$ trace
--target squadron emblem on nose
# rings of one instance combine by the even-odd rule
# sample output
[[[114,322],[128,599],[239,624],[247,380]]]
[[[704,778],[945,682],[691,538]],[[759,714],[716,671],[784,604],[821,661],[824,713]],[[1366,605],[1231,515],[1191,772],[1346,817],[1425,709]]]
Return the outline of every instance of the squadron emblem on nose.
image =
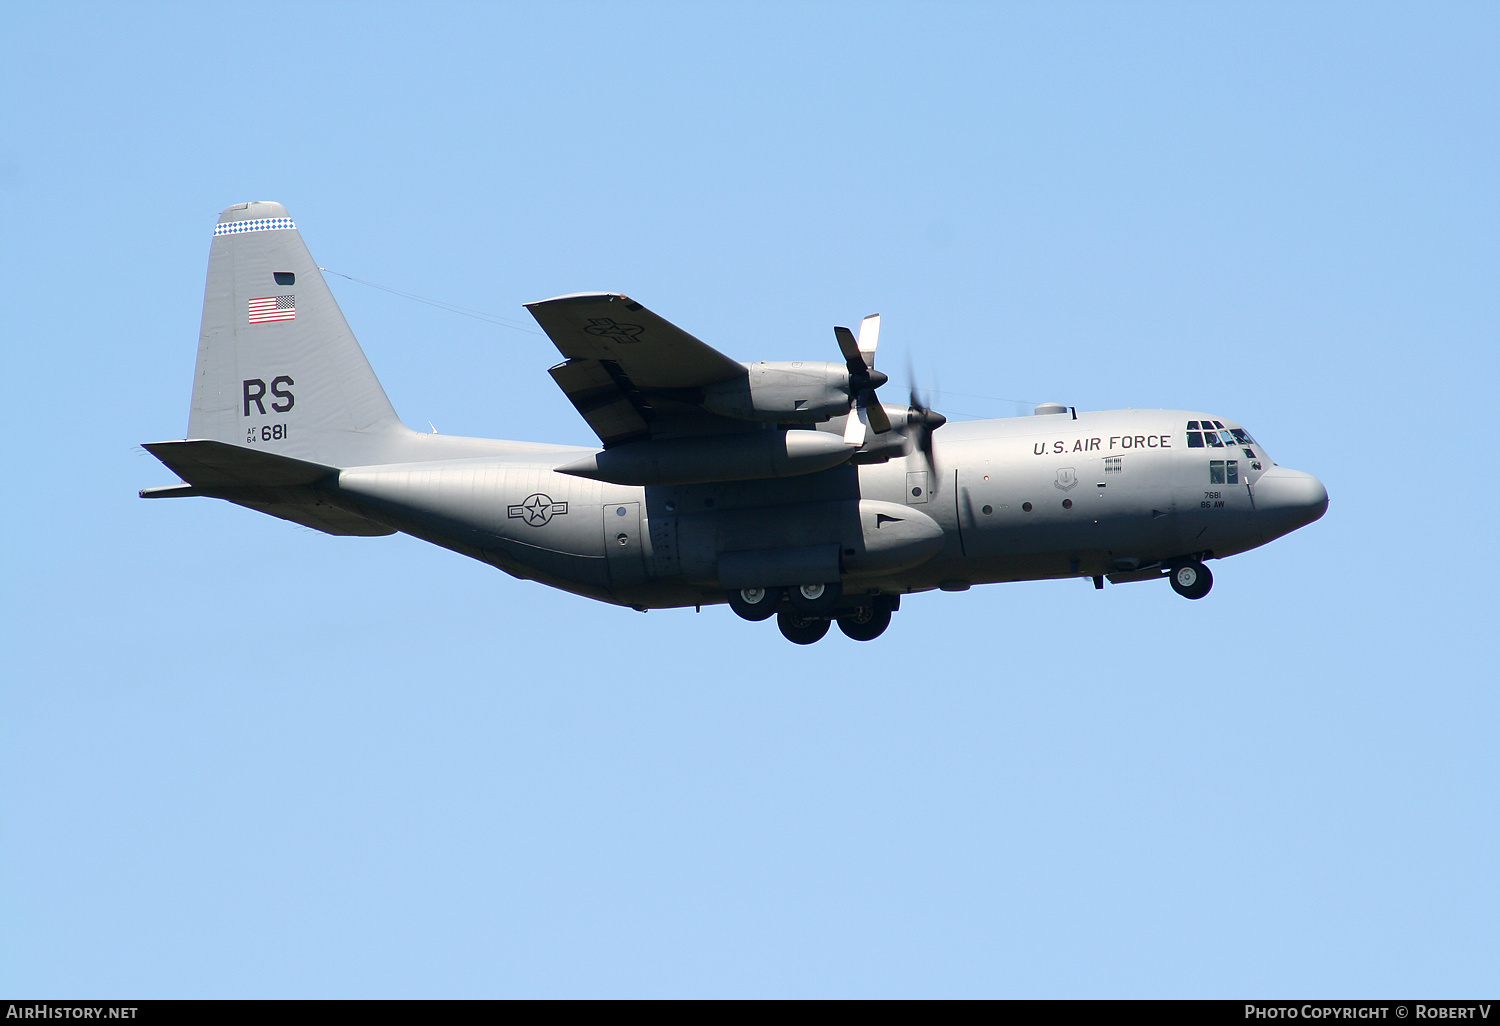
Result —
[[[507,511],[508,518],[524,518],[528,526],[541,526],[547,524],[553,516],[565,515],[568,511],[568,502],[555,502],[545,493],[534,493],[526,498],[522,503],[508,506]]]

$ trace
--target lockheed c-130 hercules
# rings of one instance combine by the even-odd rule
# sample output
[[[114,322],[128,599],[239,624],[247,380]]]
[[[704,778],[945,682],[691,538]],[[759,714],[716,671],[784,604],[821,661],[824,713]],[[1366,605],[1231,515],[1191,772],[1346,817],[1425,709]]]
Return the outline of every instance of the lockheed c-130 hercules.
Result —
[[[1323,516],[1328,494],[1315,476],[1277,466],[1238,422],[1201,411],[1123,410],[1090,413],[1046,403],[1031,416],[950,424],[913,393],[907,405],[882,404],[876,392],[888,377],[874,368],[880,319],[833,331],[843,362],[736,362],[622,294],[561,295],[526,307],[566,359],[548,372],[601,440],[600,449],[413,432],[398,419],[285,207],[273,202],[251,202],[225,209],[213,233],[187,439],[146,445],[183,483],[141,491],[143,498],[209,495],[338,536],[407,533],[528,579],[636,610],[726,603],[748,621],[774,617],[789,641],[813,644],[835,623],[853,640],[872,640],[884,631],[905,595],[986,583],[1076,577],[1118,583],[1162,578],[1189,600],[1206,596],[1213,580],[1205,562],[1258,547]]]

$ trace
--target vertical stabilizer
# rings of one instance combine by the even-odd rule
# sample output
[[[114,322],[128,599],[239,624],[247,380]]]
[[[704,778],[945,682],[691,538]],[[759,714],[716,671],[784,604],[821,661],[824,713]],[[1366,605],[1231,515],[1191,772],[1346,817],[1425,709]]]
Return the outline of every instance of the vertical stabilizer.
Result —
[[[286,209],[274,201],[236,204],[222,212],[212,240],[188,432],[189,439],[210,439],[331,466],[351,466],[378,462],[399,436],[406,433]]]

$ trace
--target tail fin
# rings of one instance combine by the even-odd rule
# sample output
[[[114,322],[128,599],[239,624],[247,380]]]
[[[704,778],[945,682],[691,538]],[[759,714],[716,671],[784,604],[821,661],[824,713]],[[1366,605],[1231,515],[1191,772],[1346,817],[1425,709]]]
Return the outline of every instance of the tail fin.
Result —
[[[335,467],[378,463],[396,436],[407,433],[347,324],[331,292],[284,206],[273,202],[253,202],[234,205],[222,212],[212,242],[187,438],[214,440]]]

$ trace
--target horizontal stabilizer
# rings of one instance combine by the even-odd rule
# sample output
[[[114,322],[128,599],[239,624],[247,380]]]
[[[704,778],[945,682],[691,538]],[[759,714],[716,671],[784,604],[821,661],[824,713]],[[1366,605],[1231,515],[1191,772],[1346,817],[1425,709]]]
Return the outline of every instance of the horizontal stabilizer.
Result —
[[[213,440],[191,440],[145,443],[144,447],[188,483],[206,489],[222,486],[278,487],[311,484],[338,473],[335,468]]]
[[[380,536],[392,534],[396,531],[330,503],[328,493],[312,486],[337,476],[336,468],[213,440],[190,440],[147,443],[143,446],[183,479],[187,484],[144,489],[140,493],[142,498],[202,496],[218,498],[333,535]]]

